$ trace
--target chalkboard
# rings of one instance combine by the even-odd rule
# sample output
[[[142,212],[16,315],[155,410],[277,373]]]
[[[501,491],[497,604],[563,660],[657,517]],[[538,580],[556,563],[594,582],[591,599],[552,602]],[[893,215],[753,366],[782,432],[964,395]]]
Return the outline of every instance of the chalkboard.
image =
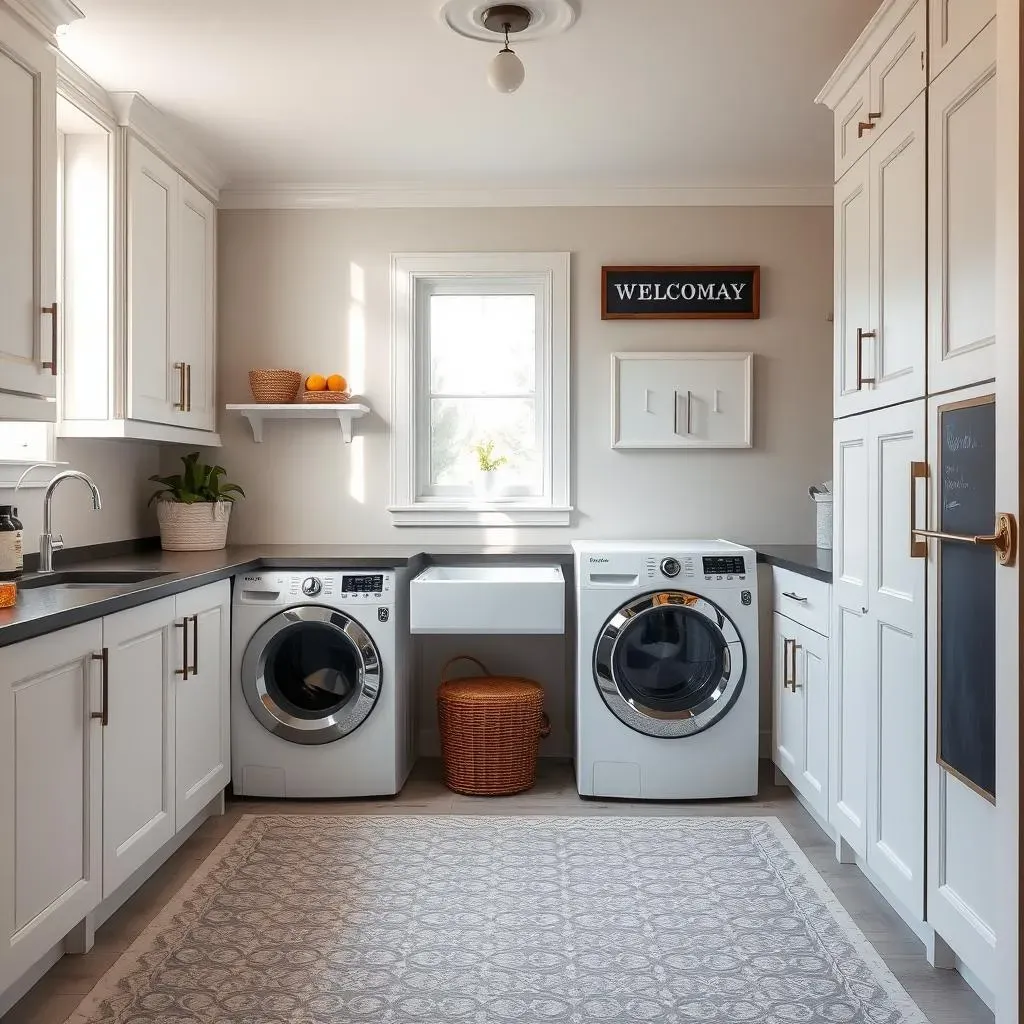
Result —
[[[939,550],[939,593],[938,758],[941,765],[977,792],[994,802],[996,761],[995,589],[996,560],[990,547],[943,541]],[[992,534],[995,520],[995,466],[996,444],[994,401],[993,397],[939,408],[941,531],[959,534]]]
[[[700,266],[656,267],[631,266],[627,267],[603,267],[602,272],[602,319],[757,319],[760,315],[760,268],[756,266]]]

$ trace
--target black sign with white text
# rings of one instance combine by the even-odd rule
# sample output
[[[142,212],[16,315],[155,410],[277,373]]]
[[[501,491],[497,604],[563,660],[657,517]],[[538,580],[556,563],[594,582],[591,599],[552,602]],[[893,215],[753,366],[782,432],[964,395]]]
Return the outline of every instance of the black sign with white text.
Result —
[[[602,271],[602,319],[758,319],[760,315],[760,266],[709,267],[687,266],[683,267],[604,267]]]

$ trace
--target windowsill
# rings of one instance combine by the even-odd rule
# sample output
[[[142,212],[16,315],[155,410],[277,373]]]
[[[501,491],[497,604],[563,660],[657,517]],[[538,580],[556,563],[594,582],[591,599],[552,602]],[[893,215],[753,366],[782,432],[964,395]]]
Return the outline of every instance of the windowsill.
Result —
[[[437,526],[468,527],[567,526],[571,525],[572,507],[554,507],[547,505],[542,506],[511,502],[454,503],[450,504],[433,502],[404,506],[392,506],[388,509],[392,517],[392,525],[397,527],[426,526]]]
[[[42,489],[48,486],[54,476],[70,465],[65,462],[52,462],[34,461],[17,462],[0,460],[0,491],[14,490],[22,474],[31,466],[38,466],[37,470],[27,478],[20,486],[20,490]]]

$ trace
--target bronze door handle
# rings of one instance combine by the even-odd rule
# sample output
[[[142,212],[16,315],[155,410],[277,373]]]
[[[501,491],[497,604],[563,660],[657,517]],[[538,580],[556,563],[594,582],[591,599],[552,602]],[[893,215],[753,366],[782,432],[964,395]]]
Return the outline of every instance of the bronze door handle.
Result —
[[[192,408],[191,379],[191,364],[186,363],[184,366],[185,382],[186,380],[185,391],[185,412],[191,412]]]
[[[91,712],[90,719],[101,719],[101,726],[105,728],[109,725],[109,649],[104,647],[100,654],[92,654],[92,660],[102,662],[102,697],[101,712]]]
[[[42,307],[42,314],[51,316],[52,361],[48,362],[42,362],[41,365],[44,369],[51,369],[51,375],[56,377],[58,374],[58,318],[59,308],[58,304],[55,300],[51,305]]]
[[[876,378],[864,378],[863,373],[863,343],[865,339],[873,339],[877,338],[877,332],[873,331],[866,331],[859,327],[857,330],[856,367],[857,379],[857,390],[860,391],[864,384],[876,384]]]
[[[175,370],[180,374],[179,381],[178,400],[174,405],[175,408],[183,412],[187,411],[186,384],[185,362],[175,362],[173,365]]]
[[[188,681],[190,670],[188,659],[188,618],[183,618],[183,620],[175,623],[176,628],[183,629],[182,656],[182,669],[175,669],[175,675],[181,676],[184,681]]]
[[[194,675],[199,675],[198,654],[199,648],[198,627],[199,615],[192,615],[191,619],[193,630],[192,646],[193,648],[193,663],[190,671]]]
[[[880,119],[883,113],[879,112],[869,112],[867,116],[868,120],[859,122],[858,125],[858,139],[863,138],[864,133],[877,127],[874,122]]]

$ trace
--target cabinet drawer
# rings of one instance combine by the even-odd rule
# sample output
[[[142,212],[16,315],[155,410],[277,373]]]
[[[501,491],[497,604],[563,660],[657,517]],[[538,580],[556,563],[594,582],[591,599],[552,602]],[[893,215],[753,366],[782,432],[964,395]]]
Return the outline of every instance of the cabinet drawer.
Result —
[[[775,612],[782,614],[826,637],[830,635],[830,619],[831,585],[779,567],[773,567],[773,608]]]
[[[871,111],[868,118],[874,126],[869,132],[872,143],[899,117],[922,92],[927,84],[926,56],[927,50],[927,12],[925,0],[918,1],[872,60],[869,71]]]

